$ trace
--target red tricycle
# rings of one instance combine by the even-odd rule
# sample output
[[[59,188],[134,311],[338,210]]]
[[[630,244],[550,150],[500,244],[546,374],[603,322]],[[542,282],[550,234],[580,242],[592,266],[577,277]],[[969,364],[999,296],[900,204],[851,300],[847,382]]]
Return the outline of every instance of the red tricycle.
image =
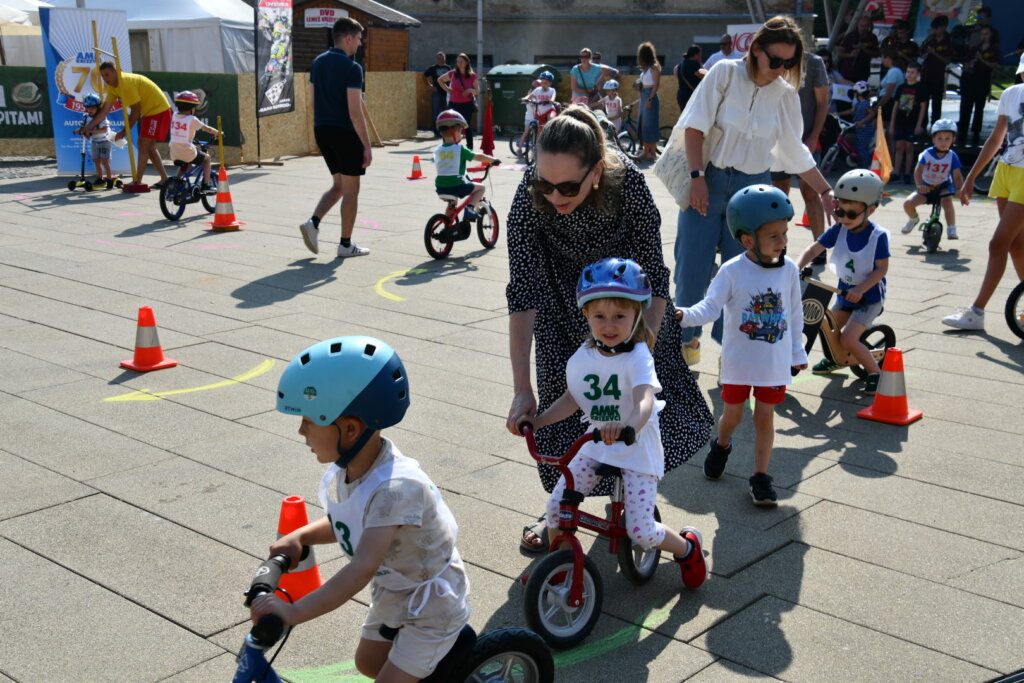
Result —
[[[576,440],[564,455],[557,457],[543,455],[538,452],[532,424],[522,423],[520,428],[533,458],[558,469],[565,478],[564,496],[560,502],[558,534],[551,540],[550,552],[538,565],[526,580],[524,610],[528,625],[552,647],[565,648],[576,644],[589,634],[600,615],[603,593],[603,585],[595,564],[585,553],[575,534],[578,526],[608,537],[609,553],[618,555],[618,563],[625,577],[634,584],[642,585],[653,577],[660,559],[660,549],[647,550],[631,541],[625,525],[625,494],[620,468],[603,464],[597,468],[598,475],[614,477],[610,518],[604,519],[580,511],[579,506],[586,496],[575,489],[573,476],[567,465],[588,441],[601,442],[599,430],[584,434]],[[618,439],[629,445],[635,441],[635,431],[627,425]],[[654,512],[655,521],[662,521],[656,506]]]

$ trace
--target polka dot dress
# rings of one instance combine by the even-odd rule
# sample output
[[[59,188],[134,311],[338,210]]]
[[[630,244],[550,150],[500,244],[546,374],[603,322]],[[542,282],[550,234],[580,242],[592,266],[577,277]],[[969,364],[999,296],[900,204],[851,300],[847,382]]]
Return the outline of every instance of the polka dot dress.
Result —
[[[682,464],[708,443],[713,420],[707,404],[680,353],[681,337],[669,291],[669,271],[664,263],[660,230],[661,218],[642,174],[623,156],[626,172],[619,194],[609,197],[610,213],[600,212],[588,202],[567,215],[537,211],[527,188],[535,170],[528,170],[516,193],[507,221],[510,268],[510,281],[506,289],[509,313],[536,309],[534,332],[537,394],[540,411],[546,409],[566,390],[565,365],[589,333],[586,321],[576,304],[575,289],[582,268],[599,259],[614,256],[632,258],[644,268],[652,283],[653,295],[668,301],[653,354],[656,372],[664,390],[657,396],[667,403],[659,418],[667,472]],[[537,439],[539,450],[546,455],[561,455],[586,429],[580,410],[574,416],[538,431]],[[539,474],[545,490],[550,493],[560,477],[556,469],[539,463]],[[610,481],[603,481],[591,495],[610,495]]]

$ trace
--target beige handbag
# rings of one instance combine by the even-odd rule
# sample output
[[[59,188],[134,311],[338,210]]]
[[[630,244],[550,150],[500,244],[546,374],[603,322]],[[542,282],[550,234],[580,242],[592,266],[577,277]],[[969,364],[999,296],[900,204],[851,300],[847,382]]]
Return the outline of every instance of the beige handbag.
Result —
[[[680,125],[687,110],[684,109],[672,132],[663,152],[654,166],[654,173],[668,190],[681,210],[686,211],[690,206],[691,171],[686,157],[685,144],[685,128]],[[725,99],[732,76],[732,69],[721,90],[720,98],[713,126],[709,134],[705,135],[702,148],[702,158],[707,165],[710,154],[721,138],[722,131],[717,122],[718,114]],[[695,98],[691,97],[687,105],[687,109],[691,106]],[[703,80],[694,94],[704,85]]]

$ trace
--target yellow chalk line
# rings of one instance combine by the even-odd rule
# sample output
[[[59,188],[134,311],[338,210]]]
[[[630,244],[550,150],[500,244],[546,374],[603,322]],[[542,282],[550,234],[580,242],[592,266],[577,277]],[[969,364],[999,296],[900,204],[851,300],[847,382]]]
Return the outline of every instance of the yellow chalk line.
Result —
[[[428,271],[425,269],[414,269],[410,270],[396,271],[378,280],[374,288],[375,292],[381,296],[396,301],[403,301],[407,299],[391,293],[384,289],[384,284],[388,281],[407,274],[421,274]]]
[[[137,390],[124,394],[103,399],[104,402],[147,401],[159,400],[167,396],[216,389],[243,382],[263,374],[272,368],[276,361],[268,358],[252,369],[236,377],[211,384],[190,388],[172,390],[157,392],[152,392],[148,389]]]

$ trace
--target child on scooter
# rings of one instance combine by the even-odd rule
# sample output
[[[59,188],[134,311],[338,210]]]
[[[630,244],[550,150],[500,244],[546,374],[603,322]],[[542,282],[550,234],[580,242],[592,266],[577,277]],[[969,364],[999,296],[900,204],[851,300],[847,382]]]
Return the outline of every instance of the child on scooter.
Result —
[[[830,261],[839,276],[838,288],[843,292],[832,307],[838,326],[842,329],[841,341],[843,348],[853,354],[868,373],[865,383],[865,394],[875,394],[880,376],[880,367],[860,338],[882,311],[885,297],[886,276],[890,254],[888,231],[869,220],[881,200],[883,184],[878,175],[870,171],[858,169],[845,173],[835,185],[834,194],[838,207],[833,213],[838,221],[800,255],[797,265],[800,270],[827,249],[832,249]],[[841,367],[826,357],[811,369],[815,375],[826,375]]]
[[[320,501],[326,516],[278,539],[270,548],[270,555],[286,554],[296,568],[304,545],[338,543],[349,561],[319,588],[291,604],[269,593],[253,600],[251,614],[254,623],[267,613],[278,614],[289,627],[329,613],[352,599],[369,583],[373,590],[355,657],[356,668],[364,675],[375,680],[418,680],[429,676],[452,647],[470,615],[468,579],[456,545],[458,527],[441,494],[416,461],[401,454],[395,444],[380,431],[401,422],[409,405],[407,373],[398,355],[387,343],[369,337],[351,336],[326,340],[304,350],[286,367],[278,383],[277,411],[301,417],[299,432],[320,463],[330,465],[320,484]],[[381,626],[402,630],[392,642],[380,633]]]
[[[924,150],[919,157],[914,172],[914,183],[918,190],[911,194],[904,203],[903,207],[909,221],[901,228],[901,234],[909,234],[919,222],[916,207],[929,201],[929,197],[949,193],[940,199],[947,225],[947,239],[958,240],[954,203],[955,189],[962,186],[963,180],[961,169],[962,165],[958,156],[951,148],[956,139],[957,125],[949,119],[939,119],[932,124],[930,129],[933,146]]]
[[[569,464],[577,491],[586,495],[600,480],[595,471],[601,463],[620,467],[626,494],[625,506],[628,537],[645,549],[657,548],[670,551],[680,567],[683,584],[688,588],[698,588],[709,577],[702,549],[702,536],[696,528],[686,527],[678,533],[655,520],[654,513],[658,481],[664,474],[664,454],[660,436],[658,415],[665,403],[654,396],[663,389],[655,373],[651,350],[655,340],[641,313],[652,302],[652,289],[645,272],[634,260],[608,257],[583,269],[577,287],[577,302],[587,320],[592,336],[570,358],[566,367],[567,391],[542,413],[522,419],[538,429],[564,420],[582,408],[586,420],[600,430],[604,444],[587,443]],[[559,506],[566,484],[562,476],[554,488],[548,502],[546,520],[549,531],[557,527]],[[637,440],[631,446],[615,442],[626,425],[634,428]]]
[[[101,124],[93,129],[89,134],[92,158],[97,176],[92,184],[97,187],[103,184],[112,185],[114,180],[110,165],[111,149],[112,145],[108,137],[108,126]],[[75,133],[81,135],[83,129],[97,117],[101,103],[99,96],[94,93],[89,93],[83,98],[82,103],[87,116],[82,125]]]
[[[210,154],[199,151],[193,143],[195,134],[200,130],[219,136],[221,132],[215,128],[206,125],[194,115],[200,98],[193,92],[186,90],[176,94],[175,101],[177,111],[172,118],[170,129],[170,140],[169,147],[172,160],[187,162],[191,165],[202,164],[203,171],[200,191],[211,194],[210,176],[212,163]]]
[[[464,117],[458,112],[450,108],[440,113],[436,119],[435,126],[442,136],[442,143],[436,147],[433,153],[436,173],[435,188],[438,194],[450,195],[462,198],[469,196],[470,200],[464,211],[463,221],[477,220],[479,205],[485,194],[485,186],[481,183],[470,182],[466,175],[466,166],[468,161],[476,161],[491,164],[497,161],[495,157],[481,153],[476,153],[460,144],[463,131],[468,125]]]
[[[748,481],[753,504],[760,506],[776,506],[777,498],[768,469],[774,438],[773,421],[775,406],[784,400],[786,387],[792,380],[791,368],[803,369],[808,366],[803,341],[803,312],[798,270],[792,260],[785,258],[788,224],[795,211],[785,193],[771,185],[751,185],[735,193],[728,202],[726,216],[730,232],[746,251],[722,265],[709,287],[705,298],[693,306],[681,309],[679,317],[683,326],[696,326],[715,321],[725,311],[720,376],[723,413],[719,421],[718,436],[713,439],[703,467],[705,478],[716,480],[720,478],[732,449],[732,434],[742,421],[744,405],[752,392],[755,400],[753,419],[755,429],[754,472]]]

